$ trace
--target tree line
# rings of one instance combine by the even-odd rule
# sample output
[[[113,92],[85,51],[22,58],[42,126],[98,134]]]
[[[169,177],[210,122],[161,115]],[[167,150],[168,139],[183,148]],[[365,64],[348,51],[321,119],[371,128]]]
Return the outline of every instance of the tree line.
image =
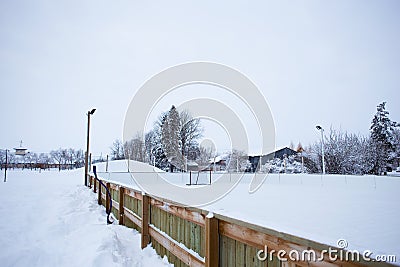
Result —
[[[389,119],[389,112],[385,109],[386,102],[382,102],[377,107],[377,111],[372,120],[370,127],[370,135],[366,136],[356,135],[331,128],[329,132],[324,136],[325,160],[326,173],[337,174],[358,174],[356,175],[371,174],[380,175],[386,172],[391,171],[398,166],[400,158],[400,124]],[[306,147],[302,153],[304,164],[308,172],[313,173],[320,173],[322,168],[322,163],[321,140]]]
[[[38,168],[49,168],[50,165],[53,165],[60,169],[68,169],[79,168],[84,166],[84,153],[82,149],[77,150],[72,148],[60,148],[47,153],[41,153],[29,152],[22,156],[17,155],[8,152],[7,157],[7,164],[11,167],[18,167],[35,169]],[[0,168],[4,168],[6,161],[6,150],[0,150]]]
[[[111,145],[111,156],[113,160],[128,159],[144,162],[165,170],[174,171],[174,169],[185,170],[187,161],[194,161],[199,164],[199,168],[212,168],[211,159],[216,156],[216,152],[209,148],[200,146],[198,142],[202,136],[203,130],[199,119],[194,119],[187,110],[179,112],[173,105],[170,110],[161,114],[154,124],[152,129],[143,136],[139,134],[129,141],[124,143],[118,139]],[[371,174],[380,175],[397,167],[400,159],[400,126],[397,122],[390,120],[389,113],[386,109],[386,102],[382,102],[377,107],[377,111],[371,122],[369,136],[363,136],[337,130],[331,127],[328,132],[324,134],[323,139],[325,152],[324,154],[326,173],[335,174],[352,174],[356,175]],[[280,171],[292,168],[297,172],[304,171],[310,173],[322,173],[322,166],[321,139],[303,148],[300,142],[297,148],[298,155],[286,160],[279,160],[275,159],[265,163],[260,169],[264,171]],[[245,152],[233,149],[225,155],[226,164],[225,171],[248,171],[251,165]]]

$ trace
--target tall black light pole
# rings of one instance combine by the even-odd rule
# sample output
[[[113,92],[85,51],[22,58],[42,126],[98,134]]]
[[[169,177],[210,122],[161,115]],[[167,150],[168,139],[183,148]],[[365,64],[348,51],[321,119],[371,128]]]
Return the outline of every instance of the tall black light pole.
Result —
[[[88,184],[88,179],[87,181],[88,173],[88,165],[89,149],[89,145],[90,127],[90,116],[93,115],[96,110],[95,108],[90,111],[88,111],[87,115],[88,119],[87,128],[87,144],[85,156],[85,172],[84,183],[86,187]]]
[[[321,142],[322,158],[322,166],[323,170],[322,171],[324,175],[325,173],[325,166],[324,151],[324,143],[323,134],[324,130],[321,126],[317,125],[316,128],[317,130],[321,131],[321,140],[322,144]]]
[[[6,148],[5,152],[6,150],[5,165],[4,180],[4,182],[6,182],[7,176],[7,166],[8,162],[7,164],[8,160],[8,151]]]

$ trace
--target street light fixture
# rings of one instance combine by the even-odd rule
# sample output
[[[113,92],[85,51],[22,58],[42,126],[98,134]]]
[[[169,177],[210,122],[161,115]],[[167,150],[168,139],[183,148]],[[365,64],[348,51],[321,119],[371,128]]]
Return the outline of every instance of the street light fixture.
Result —
[[[325,174],[325,167],[324,150],[324,143],[323,134],[324,130],[321,126],[317,125],[316,128],[317,130],[321,131],[321,142],[322,158],[322,173]]]
[[[85,173],[84,182],[85,186],[88,186],[88,165],[89,149],[89,145],[90,127],[90,116],[93,115],[96,110],[94,107],[91,111],[88,111],[87,115],[88,119],[87,128],[87,144],[85,158]]]

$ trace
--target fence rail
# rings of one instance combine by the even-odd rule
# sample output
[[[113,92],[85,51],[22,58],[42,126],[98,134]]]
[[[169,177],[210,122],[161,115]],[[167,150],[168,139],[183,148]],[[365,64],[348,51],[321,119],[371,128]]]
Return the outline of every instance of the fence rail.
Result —
[[[211,267],[222,266],[226,267],[239,266],[324,266],[394,266],[388,263],[367,261],[360,256],[360,261],[335,261],[322,252],[329,249],[327,245],[273,230],[218,214],[211,215],[208,211],[196,208],[184,207],[178,203],[148,195],[134,189],[106,180],[101,181],[110,189],[113,204],[112,213],[119,220],[119,224],[136,229],[141,233],[141,248],[151,244],[160,256],[166,255],[169,261],[176,266],[204,266]],[[98,196],[98,203],[108,208],[110,200],[105,188],[100,185],[93,176],[90,176],[89,185]],[[307,260],[294,260],[289,255],[289,251],[301,255],[305,251],[315,250],[316,257],[323,259],[319,261]],[[258,251],[263,250],[267,245],[269,254],[274,249],[273,257],[261,261],[257,255]],[[278,250],[287,252],[279,260],[277,256]]]

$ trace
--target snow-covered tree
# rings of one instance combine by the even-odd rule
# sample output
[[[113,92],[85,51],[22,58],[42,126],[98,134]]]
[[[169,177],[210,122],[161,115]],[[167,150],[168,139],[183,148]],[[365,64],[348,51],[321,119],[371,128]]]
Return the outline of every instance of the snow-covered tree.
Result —
[[[371,144],[370,139],[345,132],[331,128],[328,136],[324,136],[325,160],[326,172],[333,174],[365,174],[370,172],[372,168],[371,162],[374,160],[370,157],[375,155],[371,151]],[[321,173],[322,165],[321,143],[320,141],[305,149],[305,150],[302,154],[304,158],[304,164],[308,171],[312,173]]]
[[[40,164],[44,164],[46,165],[51,163],[51,158],[49,154],[45,153],[40,153],[39,156],[39,162]],[[83,156],[82,154],[82,158],[83,160]],[[81,149],[80,151],[82,151]],[[81,167],[80,165],[79,167]],[[83,164],[82,165],[83,167]]]
[[[248,159],[248,155],[243,151],[233,149],[229,155],[228,159],[228,163],[226,169],[229,172],[242,172],[247,171],[251,168],[251,164],[249,160]]]
[[[299,173],[303,172],[303,167],[301,163],[296,160],[297,155],[291,155],[293,156],[286,157],[282,159],[278,158],[273,159],[268,161],[261,167],[261,171],[265,172],[274,173]]]
[[[375,114],[370,127],[372,151],[375,155],[373,165],[373,173],[378,175],[386,171],[387,166],[395,149],[395,139],[394,130],[397,125],[397,123],[390,120],[388,116],[389,114],[385,107],[386,102],[381,102],[377,107],[377,113]]]
[[[64,162],[64,158],[63,151],[61,148],[57,150],[52,150],[50,153],[50,155],[53,161],[58,164],[59,171],[61,170],[61,166]]]
[[[185,167],[184,164],[185,164],[183,156],[181,152],[182,150],[182,144],[180,136],[180,132],[181,126],[180,121],[179,114],[175,107],[176,106],[172,106],[163,122],[161,126],[161,142],[163,150],[170,164],[170,170],[173,171],[174,167],[184,171]]]
[[[156,134],[154,130],[153,129],[151,130],[145,134],[145,139],[144,144],[145,148],[145,162],[151,165],[153,165],[155,161],[155,154],[153,148],[156,147],[157,143],[156,138]]]
[[[6,155],[6,151],[4,150],[0,150],[0,171],[3,167],[3,164],[5,164]]]
[[[203,129],[198,118],[194,119],[191,115],[188,110],[184,110],[179,113],[180,123],[180,131],[181,151],[182,155],[189,159],[194,160],[193,155],[197,155],[193,152],[197,151],[198,146],[197,141],[202,135]]]
[[[168,160],[165,153],[164,153],[162,141],[162,126],[167,122],[168,111],[160,115],[157,120],[154,124],[152,130],[145,135],[145,144],[147,156],[151,161],[148,163],[151,165],[155,164],[155,166],[159,168],[164,170],[169,169],[169,165]]]
[[[163,169],[169,168],[172,172],[175,167],[181,170],[185,170],[186,160],[194,160],[200,155],[199,146],[197,141],[201,136],[203,131],[199,119],[193,119],[188,110],[184,110],[179,113],[175,106],[172,106],[170,110],[160,115],[150,131],[145,134],[144,146],[145,156],[145,162],[152,165],[155,164],[156,167]]]
[[[214,158],[216,156],[215,153],[216,153],[212,147],[208,147],[200,146],[199,149],[199,154],[196,159],[196,163],[199,165],[200,169],[205,169],[209,167],[210,165],[210,159]]]
[[[400,163],[400,129],[396,127],[393,133],[394,146],[394,150],[390,156],[390,158],[392,161],[396,161],[397,165],[395,164],[392,166],[395,168],[400,167],[399,165]]]
[[[80,150],[75,150],[74,153],[74,159],[75,167],[78,168],[82,167],[84,166],[84,162],[85,158],[84,157],[84,153],[82,149],[78,149]]]
[[[305,168],[311,173],[318,173],[322,172],[322,162],[321,143],[317,142],[312,144],[305,148],[302,154],[303,155],[304,163]]]
[[[137,134],[132,140],[124,142],[124,146],[125,158],[132,160],[143,162],[145,162],[145,144],[140,134]]]
[[[110,146],[111,154],[111,159],[116,160],[124,159],[125,158],[124,147],[122,141],[118,139],[116,139],[113,143],[111,147]]]

